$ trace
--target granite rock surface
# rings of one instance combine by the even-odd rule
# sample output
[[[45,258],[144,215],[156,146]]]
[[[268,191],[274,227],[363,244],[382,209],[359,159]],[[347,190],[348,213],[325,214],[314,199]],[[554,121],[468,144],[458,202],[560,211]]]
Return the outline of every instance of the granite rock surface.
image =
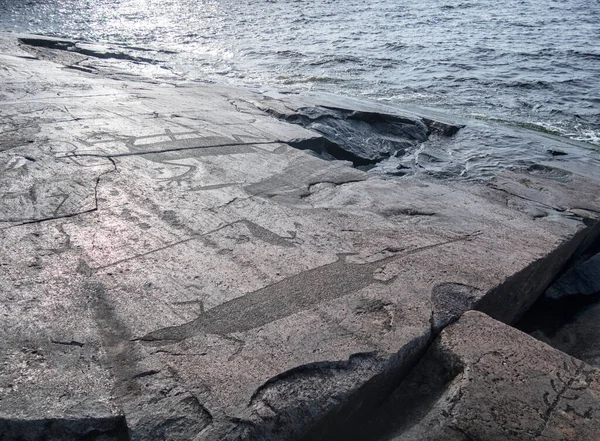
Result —
[[[487,181],[441,180],[419,174],[392,181],[361,171],[345,160],[324,160],[294,146],[323,142],[323,133],[275,118],[269,108],[290,108],[292,96],[285,102],[268,95],[223,86],[141,81],[72,68],[85,65],[84,55],[52,44],[31,46],[3,37],[0,41],[0,307],[0,431],[6,440],[38,440],[45,431],[57,439],[208,440],[261,440],[326,439],[339,428],[379,405],[413,368],[438,333],[468,310],[478,309],[505,323],[513,323],[574,259],[599,240],[600,174],[582,172],[578,165],[559,162],[504,172]],[[418,127],[449,127],[453,124],[408,114]],[[349,112],[378,112],[375,103]],[[343,99],[335,108],[350,107]],[[388,107],[379,113],[389,119]]]
[[[458,322],[444,329],[413,371],[377,413],[380,423],[372,422],[370,428],[376,427],[386,433],[382,436],[371,431],[366,439],[383,439],[396,441],[427,440],[499,440],[545,440],[596,440],[600,421],[600,371],[482,313],[471,311],[465,313]]]

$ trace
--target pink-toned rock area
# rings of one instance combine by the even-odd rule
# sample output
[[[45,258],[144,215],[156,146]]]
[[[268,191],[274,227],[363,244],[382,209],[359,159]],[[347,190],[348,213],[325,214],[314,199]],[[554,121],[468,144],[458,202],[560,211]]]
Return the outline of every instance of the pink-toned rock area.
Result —
[[[126,74],[123,58],[60,40],[2,35],[0,42],[0,441],[132,440],[207,441],[246,440],[600,440],[599,371],[511,327],[564,271],[598,247],[600,232],[600,168],[597,161],[568,154],[478,180],[418,174],[418,164],[395,179],[355,167],[378,159],[359,147],[348,154],[335,136],[365,127],[389,149],[439,148],[482,126],[348,98],[268,94],[210,84],[158,82]],[[569,153],[574,148],[550,137],[489,126],[486,130]]]

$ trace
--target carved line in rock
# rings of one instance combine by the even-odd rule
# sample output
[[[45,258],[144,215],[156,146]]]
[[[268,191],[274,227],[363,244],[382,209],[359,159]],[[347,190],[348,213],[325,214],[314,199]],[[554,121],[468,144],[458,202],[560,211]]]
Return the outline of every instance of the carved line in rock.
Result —
[[[242,224],[246,225],[252,235],[256,238],[270,244],[285,247],[295,247],[292,241],[294,238],[292,234],[290,237],[284,237],[277,234],[246,219],[242,219],[224,224],[210,231],[203,233],[198,233],[194,234],[190,237],[162,246],[134,256],[126,258],[97,267],[89,269],[95,272],[127,262],[134,260],[187,243],[196,240],[200,240],[205,237],[231,226],[238,224]]]
[[[159,329],[137,339],[146,342],[177,342],[202,334],[218,334],[223,335],[251,330],[309,308],[324,301],[335,299],[360,290],[374,283],[383,283],[374,278],[373,273],[378,267],[413,254],[459,241],[472,239],[473,235],[468,235],[439,243],[422,247],[365,264],[357,264],[347,261],[346,254],[340,254],[335,262],[305,271],[218,306],[207,311],[196,319],[182,325]]]
[[[64,95],[48,97],[49,98],[43,97],[23,98],[18,101],[5,101],[1,104],[6,105],[20,105],[26,103],[48,103],[52,104],[59,100],[70,100],[83,98],[90,99],[102,97],[108,97],[129,96],[124,92],[120,93],[104,93],[75,95],[75,94],[70,95],[64,94]],[[61,121],[59,120],[55,122],[69,122],[73,120],[67,120]],[[93,118],[80,118],[77,120],[91,119]]]
[[[194,174],[198,167],[191,165],[172,162],[164,161],[160,162],[166,165],[174,165],[172,166],[187,168],[187,169],[184,173],[168,178],[161,178],[157,180],[165,182],[168,184],[176,183],[180,187],[181,183],[188,180],[187,178],[192,176]]]
[[[276,196],[295,196],[299,199],[305,198],[311,195],[311,187],[318,184],[330,183],[336,186],[353,182],[365,181],[366,177],[364,173],[345,167],[330,167],[323,169],[315,169],[313,160],[308,156],[305,157],[296,159],[293,164],[287,167],[281,172],[260,181],[252,183],[244,187],[244,190],[251,195],[268,198]]]
[[[543,397],[544,402],[549,406],[548,408],[542,417],[543,423],[536,433],[536,438],[541,437],[546,429],[554,412],[562,400],[566,399],[565,394],[570,391],[580,392],[578,389],[573,388],[573,385],[579,376],[583,371],[586,365],[583,361],[575,364],[576,370],[566,382],[560,377],[560,370],[557,374],[557,377],[560,383],[560,387],[556,385],[555,381],[551,379],[551,386],[557,395],[551,403],[549,400],[549,394],[547,391]],[[565,362],[564,367],[565,371],[569,371]]]
[[[69,218],[98,211],[99,207],[98,198],[98,191],[101,180],[102,177],[108,174],[116,172],[117,168],[116,164],[112,158],[106,157],[112,164],[114,168],[111,170],[106,171],[97,176],[94,186],[94,207],[84,210],[78,212],[68,213],[61,215],[57,214],[62,206],[69,197],[69,194],[60,194],[55,196],[62,196],[63,198],[53,212],[53,216],[37,219],[18,219],[0,220],[0,222],[21,222],[17,224],[4,227],[0,227],[0,231],[18,227],[26,225],[40,223],[55,220]]]
[[[113,158],[149,155],[183,151],[215,148],[248,146],[261,145],[286,144],[281,141],[264,141],[266,142],[243,143],[228,143],[204,146],[176,147],[158,150],[141,151],[137,152],[108,154],[88,153],[71,153],[66,155],[65,157],[75,156],[78,157],[90,157]],[[222,155],[228,154],[228,152],[221,152]]]
[[[212,144],[208,141],[225,140],[231,140],[243,145],[246,144],[263,144],[273,142],[272,137],[267,134],[263,138],[246,133],[237,134],[231,133],[227,136],[223,136],[220,132],[203,127],[201,133],[195,128],[178,122],[169,121],[173,124],[184,128],[188,131],[180,132],[174,132],[168,128],[164,128],[164,132],[146,136],[117,135],[113,133],[104,131],[98,131],[86,139],[80,139],[81,143],[90,148],[110,142],[123,142],[131,152],[135,152],[143,146],[151,146],[158,147],[157,150],[161,150],[160,147],[169,147],[169,144],[179,144],[179,147],[190,147],[195,148],[219,146],[224,143],[218,144],[214,142]],[[169,141],[160,141],[165,138],[169,138]],[[104,138],[97,139],[93,139],[100,136]],[[191,142],[192,145],[185,145]],[[193,145],[195,143],[202,145]],[[241,127],[239,130],[243,131]]]
[[[188,189],[187,191],[206,191],[215,190],[219,189],[232,187],[241,186],[245,184],[245,182],[233,182],[231,183],[227,183],[210,185],[193,187]]]
[[[207,129],[202,129],[205,133],[201,133],[186,126],[183,127],[190,130],[186,132],[173,133],[171,129],[165,128],[163,133],[160,133],[144,136],[118,135],[112,132],[104,131],[94,131],[93,134],[84,139],[78,140],[87,147],[92,147],[112,142],[122,142],[128,147],[133,150],[142,145],[162,145],[168,142],[158,140],[162,138],[168,137],[170,141],[175,143],[188,140],[212,138],[204,136],[206,132],[214,133]],[[124,118],[123,115],[113,112],[108,109],[102,109],[107,112],[114,113],[120,118]],[[158,142],[148,142],[137,144],[135,142],[144,141],[151,141],[156,140]],[[177,139],[176,136],[185,136],[189,138]],[[214,135],[220,135],[215,132]],[[131,121],[137,122],[135,119]]]
[[[294,247],[294,244],[290,241],[295,238],[295,233],[290,235],[289,237],[284,237],[277,234],[255,223],[246,219],[241,221],[241,223],[244,223],[252,235],[256,238],[272,245],[284,247]]]
[[[566,210],[563,208],[547,204],[541,201],[535,200],[522,195],[517,194],[501,187],[493,184],[488,184],[489,187],[493,189],[504,193],[510,196],[529,202],[540,205],[552,210],[560,212],[564,212]]]
[[[92,271],[97,271],[122,264],[123,263],[127,262],[147,256],[157,252],[163,251],[186,243],[191,241],[200,239],[204,237],[241,222],[242,221],[236,221],[222,225],[215,229],[201,234],[197,234],[182,240],[172,243],[166,245],[146,252],[141,254],[126,258],[101,266],[92,269]]]

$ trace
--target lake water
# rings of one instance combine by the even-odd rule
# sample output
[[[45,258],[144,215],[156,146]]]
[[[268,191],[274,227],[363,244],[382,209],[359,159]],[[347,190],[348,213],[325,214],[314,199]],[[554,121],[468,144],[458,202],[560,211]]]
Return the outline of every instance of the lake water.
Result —
[[[186,80],[227,82],[256,86],[266,85],[290,91],[324,91],[353,96],[362,96],[395,103],[411,103],[443,109],[457,114],[550,132],[596,146],[600,146],[600,2],[596,0],[505,0],[501,2],[447,0],[30,0],[0,0],[0,30],[45,34],[142,49],[153,49],[158,64]]]

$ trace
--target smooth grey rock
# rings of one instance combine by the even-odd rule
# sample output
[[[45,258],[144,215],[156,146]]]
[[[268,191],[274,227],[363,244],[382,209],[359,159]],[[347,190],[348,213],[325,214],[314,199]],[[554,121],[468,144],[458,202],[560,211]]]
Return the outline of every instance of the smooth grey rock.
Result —
[[[416,362],[439,329],[459,317],[465,309],[479,308],[509,323],[519,317],[548,286],[557,273],[599,238],[600,183],[593,175],[567,171],[559,177],[544,170],[504,171],[488,182],[444,181],[421,175],[386,181],[337,161],[325,161],[289,145],[319,141],[320,135],[295,125],[288,126],[251,103],[287,108],[288,103],[249,91],[214,85],[158,84],[101,74],[105,64],[95,64],[98,74],[83,73],[42,59],[34,59],[8,38],[0,39],[0,110],[10,116],[8,128],[17,132],[0,156],[0,239],[4,251],[0,258],[0,342],[5,364],[0,383],[0,404],[0,422],[41,418],[59,422],[125,420],[131,440],[149,440],[158,434],[166,440],[288,439],[327,439],[334,430],[379,404]],[[63,356],[64,348],[85,353],[73,362]],[[357,111],[381,113],[373,103]],[[39,352],[53,362],[38,362]]]

